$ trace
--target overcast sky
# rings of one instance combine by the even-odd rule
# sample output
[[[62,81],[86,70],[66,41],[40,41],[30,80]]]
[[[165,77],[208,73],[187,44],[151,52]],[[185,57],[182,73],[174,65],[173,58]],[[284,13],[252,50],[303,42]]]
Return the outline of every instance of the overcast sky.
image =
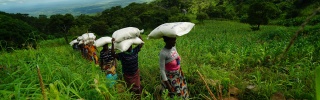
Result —
[[[112,0],[0,0],[0,9],[7,9],[19,7],[26,7],[38,5],[49,5],[53,4],[70,3],[78,3],[85,2],[83,3],[90,1],[90,2],[97,1],[114,1]]]
[[[72,11],[73,8],[77,8],[86,7],[95,6],[97,7],[102,5],[106,6],[113,3],[121,4],[122,2],[125,4],[130,4],[127,2],[149,2],[153,0],[0,0],[0,11],[3,11],[7,13],[26,13],[37,16],[37,14],[46,14],[63,13],[61,12],[70,13],[77,13]]]

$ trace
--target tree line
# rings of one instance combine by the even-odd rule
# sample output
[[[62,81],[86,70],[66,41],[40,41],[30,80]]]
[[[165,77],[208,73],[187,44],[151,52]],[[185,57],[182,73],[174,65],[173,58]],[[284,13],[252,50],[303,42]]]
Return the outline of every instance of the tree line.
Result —
[[[55,14],[50,16],[44,15],[39,15],[38,17],[30,16],[27,14],[16,13],[16,14],[0,12],[0,42],[2,48],[17,48],[36,47],[36,41],[40,39],[51,39],[64,37],[67,44],[70,40],[68,38],[78,36],[86,32],[92,32],[99,36],[109,35],[120,28],[132,26],[141,29],[153,29],[159,25],[167,22],[188,21],[197,21],[200,23],[207,19],[218,19],[238,21],[245,23],[249,23],[252,27],[253,30],[259,30],[259,26],[262,25],[270,24],[270,20],[273,20],[272,24],[289,26],[300,25],[307,15],[306,11],[315,10],[313,9],[308,10],[307,8],[315,8],[320,2],[316,0],[156,0],[149,3],[132,3],[125,7],[117,6],[107,9],[94,15],[87,15],[83,14],[76,16],[69,14]],[[310,22],[315,25],[320,21],[320,17],[319,16]]]

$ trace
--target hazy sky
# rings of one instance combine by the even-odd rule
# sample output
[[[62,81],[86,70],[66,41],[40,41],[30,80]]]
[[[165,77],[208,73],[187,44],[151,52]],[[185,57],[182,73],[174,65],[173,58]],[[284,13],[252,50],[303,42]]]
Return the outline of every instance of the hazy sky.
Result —
[[[108,1],[115,1],[113,0],[0,0],[0,10],[6,10],[19,7],[19,8],[23,8],[33,6],[43,5],[41,6],[56,4],[69,3],[73,3],[78,4],[85,3],[89,1],[91,2]]]
[[[151,0],[0,0],[0,11],[3,11],[9,13],[28,13],[28,14],[37,16],[39,14],[45,14],[64,13],[77,13],[72,10],[72,9],[77,8],[94,6],[98,7],[102,5],[105,7],[106,6],[113,3],[121,4],[122,2],[126,4],[130,4],[127,2],[144,2],[153,1]],[[102,10],[104,9],[106,8],[102,8]]]

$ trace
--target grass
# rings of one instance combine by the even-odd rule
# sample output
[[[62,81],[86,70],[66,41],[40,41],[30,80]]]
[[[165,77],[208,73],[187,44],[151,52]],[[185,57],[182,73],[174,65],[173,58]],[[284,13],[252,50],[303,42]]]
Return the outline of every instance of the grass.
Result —
[[[318,47],[319,41],[310,41],[308,36],[299,37],[284,59],[280,61],[276,59],[283,51],[288,44],[291,37],[298,28],[294,27],[270,26],[261,26],[261,31],[251,31],[249,25],[236,22],[207,20],[203,23],[196,25],[189,34],[177,38],[177,49],[182,59],[181,65],[187,79],[191,99],[205,99],[204,96],[210,96],[202,81],[196,71],[198,69],[206,79],[212,92],[217,96],[217,84],[221,84],[223,97],[228,97],[228,87],[237,87],[240,91],[236,98],[243,99],[269,99],[277,92],[283,93],[286,98],[301,99],[316,99],[315,68],[319,63],[319,55],[315,54]],[[132,99],[132,94],[128,92],[128,89],[124,89],[123,92],[118,92],[120,87],[114,88],[107,87],[105,77],[98,67],[91,62],[81,58],[80,52],[74,50],[62,39],[42,41],[38,43],[38,49],[20,50],[16,50],[11,53],[1,52],[0,65],[0,98],[9,99],[42,99],[41,89],[37,74],[36,66],[39,65],[44,83],[47,96],[50,99],[91,99],[95,100],[110,99]],[[146,40],[147,35],[143,35],[145,43],[139,54],[139,67],[141,71],[142,84],[145,88],[143,91],[142,99],[155,99],[153,95],[156,90],[156,86],[160,84],[159,78],[158,55],[164,44],[163,39],[155,40]],[[120,67],[118,69],[118,75],[121,76],[121,66],[119,62]],[[247,89],[247,86],[254,86],[254,89]],[[117,83],[125,83],[121,79]]]

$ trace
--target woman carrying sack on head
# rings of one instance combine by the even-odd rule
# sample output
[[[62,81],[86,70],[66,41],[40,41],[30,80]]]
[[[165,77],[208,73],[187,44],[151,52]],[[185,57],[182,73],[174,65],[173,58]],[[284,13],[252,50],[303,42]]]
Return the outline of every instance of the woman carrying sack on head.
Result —
[[[103,48],[100,53],[100,57],[99,61],[100,59],[99,65],[102,71],[105,72],[106,76],[107,79],[111,81],[109,84],[109,88],[110,87],[114,86],[116,79],[117,81],[116,66],[117,68],[116,64],[116,60],[115,60],[111,51],[111,48],[108,47],[108,44],[104,44],[106,45],[103,45]]]
[[[89,43],[89,44],[84,47],[88,50],[88,57],[89,61],[93,61],[96,63],[94,64],[99,64],[99,61],[97,55],[97,50],[95,46],[94,46],[92,42]]]
[[[180,66],[180,61],[181,59],[177,51],[175,46],[176,42],[176,38],[174,38],[163,36],[163,39],[165,43],[165,47],[161,50],[159,56],[160,60],[159,61],[160,65],[161,81],[162,85],[164,88],[169,90],[169,95],[172,99],[175,95],[183,98],[181,99],[188,99],[189,93],[188,95],[188,90],[186,81]]]

